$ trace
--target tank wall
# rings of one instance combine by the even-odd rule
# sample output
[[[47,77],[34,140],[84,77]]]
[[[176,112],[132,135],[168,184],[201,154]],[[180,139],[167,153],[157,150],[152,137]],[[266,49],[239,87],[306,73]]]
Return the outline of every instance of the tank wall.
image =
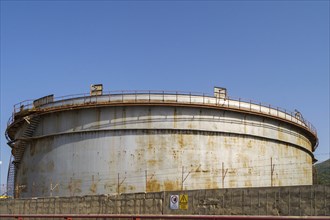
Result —
[[[250,135],[272,139],[287,142],[304,148],[311,152],[311,142],[301,133],[301,129],[289,125],[283,122],[272,119],[267,119],[263,117],[234,112],[199,108],[169,107],[130,107],[109,107],[85,109],[70,111],[59,112],[52,114],[45,115],[36,133],[36,136],[44,136],[57,134],[93,130],[141,129],[177,129],[221,132]]]
[[[299,185],[312,185],[312,158],[306,151],[311,151],[311,143],[300,133],[299,129],[275,120],[234,112],[198,108],[176,107],[131,107],[109,107],[95,108],[66,111],[43,115],[35,134],[35,139],[28,145],[18,172],[17,184],[26,186],[21,193],[21,197],[46,196],[52,194],[58,196],[97,194],[113,194],[127,192],[145,192],[189,189],[202,189],[236,187],[249,187]],[[57,184],[56,188],[50,193],[50,187]],[[182,177],[186,178],[182,187]]]
[[[309,155],[302,151],[289,145],[266,141],[261,139],[234,135],[216,134],[210,134],[206,132],[195,132],[191,133],[183,132],[139,130],[141,131],[114,131],[92,132],[58,136],[50,138],[43,138],[31,144],[25,154],[19,173],[19,184],[28,186],[21,196],[49,196],[51,183],[60,185],[53,194],[58,196],[94,194],[113,194],[118,192],[118,174],[119,172],[120,193],[126,192],[165,191],[181,189],[182,173],[182,167],[184,167],[184,177],[188,176],[183,186],[184,189],[250,187],[271,186],[271,156],[274,167],[273,178],[273,186],[298,185],[312,185],[311,159]],[[222,169],[228,170],[222,186]]]

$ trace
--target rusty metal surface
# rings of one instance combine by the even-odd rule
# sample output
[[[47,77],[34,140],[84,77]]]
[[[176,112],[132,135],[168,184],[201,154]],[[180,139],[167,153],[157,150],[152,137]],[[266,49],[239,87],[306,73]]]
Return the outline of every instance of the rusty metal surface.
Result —
[[[18,142],[23,138],[26,145],[17,173],[16,186],[25,186],[17,189],[17,196],[24,197],[73,196],[79,195],[114,194],[137,192],[154,192],[159,191],[246,187],[302,185],[312,185],[312,175],[313,151],[317,141],[316,133],[301,119],[273,108],[240,101],[219,99],[213,97],[176,94],[127,94],[80,97],[60,100],[41,106],[37,109],[26,109],[41,118],[31,137],[23,137],[24,132],[29,128],[28,122],[18,117],[9,125],[10,137]]]

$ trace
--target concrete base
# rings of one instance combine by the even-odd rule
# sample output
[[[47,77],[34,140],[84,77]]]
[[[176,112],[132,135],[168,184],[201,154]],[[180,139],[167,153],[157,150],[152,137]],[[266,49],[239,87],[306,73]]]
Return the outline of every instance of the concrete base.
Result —
[[[187,214],[202,215],[257,215],[288,216],[330,216],[330,186],[314,185],[312,186],[301,186],[279,187],[225,189],[203,190],[144,193],[113,195],[101,195],[95,196],[73,197],[44,198],[28,199],[16,199],[0,200],[0,213],[3,214],[172,214],[189,215]],[[186,206],[178,206],[178,209],[170,209],[170,199],[171,195],[187,195],[186,202]]]

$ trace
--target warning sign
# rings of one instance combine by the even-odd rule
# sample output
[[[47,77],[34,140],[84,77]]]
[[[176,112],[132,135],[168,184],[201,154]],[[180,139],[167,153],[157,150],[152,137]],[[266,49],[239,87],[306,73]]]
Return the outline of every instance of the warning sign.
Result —
[[[188,208],[188,195],[186,194],[182,194],[180,195],[179,206],[181,210],[187,210]]]
[[[179,195],[171,195],[170,198],[170,209],[178,209],[179,207]]]

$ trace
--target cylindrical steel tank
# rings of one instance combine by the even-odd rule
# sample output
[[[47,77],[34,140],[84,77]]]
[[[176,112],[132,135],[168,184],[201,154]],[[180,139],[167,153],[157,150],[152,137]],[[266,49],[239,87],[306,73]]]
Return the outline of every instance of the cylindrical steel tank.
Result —
[[[15,106],[13,116],[8,123],[7,134],[14,158],[11,174],[14,183],[13,190],[18,197],[74,196],[78,195],[126,193],[221,188],[308,185],[312,185],[312,165],[315,160],[313,154],[318,142],[316,131],[302,116],[297,110],[294,114],[277,108],[239,99],[231,99],[227,97],[226,90],[216,88],[214,96],[179,92],[159,92],[151,91],[106,93],[57,98],[49,96],[37,100],[23,102]]]

